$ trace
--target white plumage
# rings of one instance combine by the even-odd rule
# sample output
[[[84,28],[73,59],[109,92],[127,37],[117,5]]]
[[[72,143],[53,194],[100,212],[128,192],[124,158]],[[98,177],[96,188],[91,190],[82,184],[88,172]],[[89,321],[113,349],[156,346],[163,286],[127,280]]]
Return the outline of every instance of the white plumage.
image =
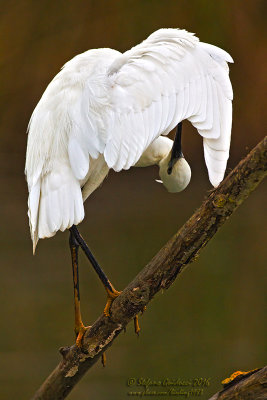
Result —
[[[177,29],[160,29],[152,34],[144,41],[123,54],[111,49],[90,50],[75,57],[66,64],[48,86],[36,107],[30,120],[25,171],[29,190],[29,218],[34,250],[39,238],[51,237],[59,230],[64,230],[80,222],[84,217],[83,201],[99,186],[111,168],[117,171],[128,169],[132,166],[143,166],[160,163],[171,150],[172,141],[160,135],[167,135],[181,120],[188,119],[203,137],[205,159],[211,183],[216,187],[223,178],[229,153],[232,118],[232,91],[227,62],[233,62],[231,56],[220,48],[199,41],[192,33]]]

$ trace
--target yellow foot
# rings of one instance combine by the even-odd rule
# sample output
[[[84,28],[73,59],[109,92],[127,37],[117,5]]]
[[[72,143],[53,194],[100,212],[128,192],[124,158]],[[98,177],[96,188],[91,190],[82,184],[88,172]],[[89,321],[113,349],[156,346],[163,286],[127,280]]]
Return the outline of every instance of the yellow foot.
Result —
[[[137,314],[134,318],[134,324],[135,332],[137,335],[138,337],[139,335],[140,329],[138,316]]]
[[[104,368],[106,365],[106,354],[104,351],[101,356],[101,361]]]
[[[112,303],[115,299],[117,297],[121,294],[121,291],[119,291],[115,290],[113,286],[110,283],[112,290],[112,291],[106,288],[106,289],[108,296],[107,302],[104,309],[104,315],[108,317],[110,315],[109,311]]]
[[[139,324],[139,318],[137,314],[134,318],[134,324],[135,332],[139,337],[140,329],[141,331]],[[145,312],[147,308],[145,305],[141,311],[141,315],[143,315],[144,311]]]
[[[91,326],[89,326],[85,327],[82,322],[81,325],[79,327],[75,328],[76,338],[76,343],[77,347],[81,348],[82,346],[82,340],[85,333]]]

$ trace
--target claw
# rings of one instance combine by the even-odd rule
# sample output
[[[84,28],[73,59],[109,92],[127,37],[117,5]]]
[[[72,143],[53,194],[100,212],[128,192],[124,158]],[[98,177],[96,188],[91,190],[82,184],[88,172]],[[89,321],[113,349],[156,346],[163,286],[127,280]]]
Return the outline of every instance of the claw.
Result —
[[[137,335],[138,336],[139,336],[140,330],[139,322],[138,320],[138,316],[137,314],[134,318],[134,324],[135,332]]]
[[[106,354],[104,351],[101,356],[101,361],[104,368],[106,365]]]
[[[75,328],[76,338],[76,343],[77,347],[81,348],[82,346],[82,340],[84,335],[87,330],[91,328],[91,326],[84,326],[82,322],[81,325],[77,328]]]
[[[115,290],[113,286],[110,284],[112,291],[107,288],[106,289],[108,296],[107,302],[104,309],[104,314],[107,318],[110,314],[109,311],[112,303],[115,299],[116,298],[121,294],[121,291],[119,291]]]
[[[139,319],[138,315],[139,314],[135,315],[134,320],[134,324],[135,332],[137,335],[138,336],[139,336],[140,330],[141,330],[139,324]],[[147,308],[145,305],[141,311],[141,315],[143,315],[144,311],[145,312]]]

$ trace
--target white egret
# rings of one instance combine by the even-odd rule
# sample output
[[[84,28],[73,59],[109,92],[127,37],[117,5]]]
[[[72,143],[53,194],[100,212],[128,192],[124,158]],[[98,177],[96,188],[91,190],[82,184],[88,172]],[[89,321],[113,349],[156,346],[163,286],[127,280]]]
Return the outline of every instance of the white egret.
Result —
[[[171,193],[181,191],[188,185],[191,175],[190,167],[183,157],[181,145],[181,122],[187,118],[203,138],[205,159],[211,184],[216,187],[223,179],[229,153],[232,118],[232,90],[227,62],[234,62],[229,54],[216,46],[200,42],[192,33],[177,29],[160,29],[152,34],[142,43],[123,53],[110,49],[100,49],[90,50],[78,55],[68,62],[49,84],[34,111],[29,124],[25,173],[29,188],[28,213],[34,252],[39,239],[51,237],[59,230],[69,229],[74,282],[76,343],[80,346],[85,328],[81,320],[78,272],[78,248],[82,247],[108,292],[108,301],[104,311],[107,316],[111,302],[120,292],[115,290],[81,237],[76,226],[84,219],[84,201],[102,182],[110,169],[117,171],[135,166],[159,165],[161,181]],[[165,137],[175,126],[178,126],[175,142]]]

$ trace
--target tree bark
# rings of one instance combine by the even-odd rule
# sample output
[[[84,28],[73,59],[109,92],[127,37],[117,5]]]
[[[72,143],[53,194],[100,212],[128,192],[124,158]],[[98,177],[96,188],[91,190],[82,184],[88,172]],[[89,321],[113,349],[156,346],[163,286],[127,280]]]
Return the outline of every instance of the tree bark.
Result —
[[[124,290],[120,296],[116,298],[112,305],[110,317],[100,316],[86,333],[83,339],[83,346],[82,350],[74,346],[60,349],[63,359],[35,394],[32,400],[55,400],[64,399],[89,368],[95,364],[103,352],[111,345],[113,341],[132,319],[137,314],[145,307],[158,291],[168,288],[187,265],[195,260],[201,250],[230,216],[259,184],[267,174],[267,137],[265,137],[238,165],[225,179],[218,188],[212,191],[200,207],[184,225],[168,242]]]
[[[228,385],[224,389],[212,396],[209,400],[240,400],[238,399],[247,400],[263,400],[267,398],[267,365],[254,373],[248,375],[239,381],[233,383]]]

